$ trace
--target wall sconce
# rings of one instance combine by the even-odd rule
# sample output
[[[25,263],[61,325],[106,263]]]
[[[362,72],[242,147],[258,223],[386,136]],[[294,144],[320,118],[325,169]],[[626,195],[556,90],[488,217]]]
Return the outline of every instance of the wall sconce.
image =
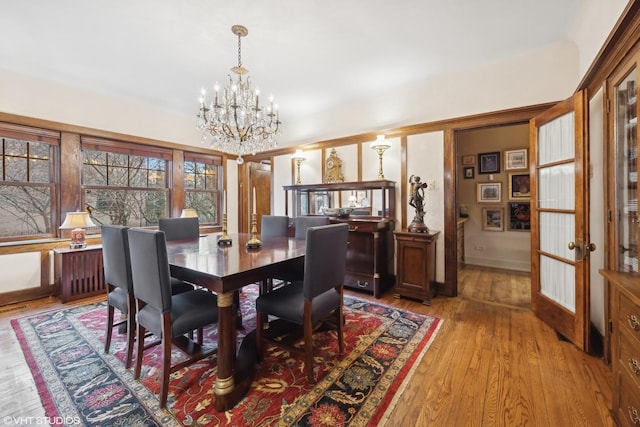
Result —
[[[384,179],[383,168],[383,154],[389,147],[390,149],[391,144],[385,140],[385,135],[378,135],[376,141],[373,142],[370,147],[375,150],[378,154],[379,158],[379,166],[378,179]]]
[[[86,228],[91,227],[96,227],[87,212],[67,212],[64,222],[59,228],[62,230],[71,229],[71,237],[70,248],[75,249],[86,248]]]
[[[301,184],[300,173],[300,167],[301,163],[305,161],[306,159],[302,150],[298,149],[297,149],[291,158],[295,161],[297,169],[297,175],[296,184]]]
[[[183,208],[180,216],[181,218],[192,217],[198,217],[197,211],[195,209],[189,208],[185,208],[184,210]]]

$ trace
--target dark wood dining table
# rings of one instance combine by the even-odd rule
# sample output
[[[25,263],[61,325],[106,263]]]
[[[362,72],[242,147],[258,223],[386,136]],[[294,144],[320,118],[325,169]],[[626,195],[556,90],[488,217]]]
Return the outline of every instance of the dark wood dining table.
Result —
[[[229,410],[237,404],[247,392],[253,380],[256,362],[255,337],[254,332],[248,333],[238,350],[236,344],[237,340],[235,314],[232,308],[234,293],[247,285],[258,282],[262,283],[301,262],[304,258],[306,246],[305,240],[283,237],[265,238],[259,248],[249,250],[245,244],[251,238],[251,234],[231,234],[232,244],[228,246],[218,246],[217,241],[219,234],[202,235],[198,240],[173,241],[167,242],[167,252],[172,276],[191,282],[215,292],[218,297],[218,344],[217,377],[214,388],[216,410],[221,411]]]

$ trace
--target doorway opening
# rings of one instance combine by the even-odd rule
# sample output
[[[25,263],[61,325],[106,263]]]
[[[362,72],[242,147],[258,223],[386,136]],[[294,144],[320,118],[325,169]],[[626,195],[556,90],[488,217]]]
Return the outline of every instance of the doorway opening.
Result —
[[[458,259],[459,295],[463,297],[502,305],[529,308],[531,300],[530,287],[531,255],[530,223],[529,208],[529,122],[513,124],[475,128],[456,131],[455,136],[457,156],[456,201],[458,220]]]

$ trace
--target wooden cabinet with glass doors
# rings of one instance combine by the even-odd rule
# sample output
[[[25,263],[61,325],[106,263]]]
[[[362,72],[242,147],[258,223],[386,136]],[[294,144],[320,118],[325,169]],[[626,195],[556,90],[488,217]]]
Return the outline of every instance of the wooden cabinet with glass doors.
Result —
[[[393,272],[394,259],[393,240],[393,231],[395,227],[395,182],[386,180],[360,182],[338,182],[334,183],[291,185],[284,186],[286,203],[285,208],[286,214],[292,217],[310,215],[328,215],[332,223],[347,223],[349,227],[349,245],[347,249],[346,271],[344,287],[371,292],[378,299],[384,290],[393,286],[395,279]],[[338,208],[347,208],[340,212],[333,212]]]
[[[614,133],[615,149],[614,160],[615,179],[614,184],[615,205],[612,213],[615,226],[615,246],[611,248],[616,257],[616,270],[622,272],[638,272],[638,246],[639,228],[638,205],[638,150],[637,127],[638,123],[637,82],[638,69],[634,66],[613,88],[613,95],[615,99],[614,120]]]
[[[637,136],[638,102],[638,61],[639,54],[609,80],[608,87],[611,123],[608,141],[609,174],[607,215],[608,219],[608,252],[607,267],[601,271],[608,283],[608,302],[613,380],[612,412],[619,425],[636,425],[640,423],[640,276],[638,272],[638,240],[640,233],[638,211],[638,140]]]

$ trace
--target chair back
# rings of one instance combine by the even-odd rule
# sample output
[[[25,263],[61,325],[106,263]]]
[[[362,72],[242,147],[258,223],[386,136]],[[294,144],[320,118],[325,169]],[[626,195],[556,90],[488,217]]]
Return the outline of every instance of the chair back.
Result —
[[[159,219],[159,230],[164,232],[166,241],[197,239],[199,238],[199,221],[198,217],[186,217],[182,218],[163,218]]]
[[[306,249],[304,268],[303,292],[305,300],[310,300],[323,293],[342,284],[344,280],[348,235],[348,225],[344,223],[307,228]]]
[[[261,238],[274,237],[284,237],[288,236],[289,222],[289,216],[281,216],[263,215],[261,218]]]
[[[294,235],[296,239],[305,239],[307,235],[307,230],[311,227],[326,225],[330,223],[329,217],[325,216],[300,216],[295,218],[295,235]]]
[[[170,273],[164,232],[137,228],[128,230],[133,285],[135,297],[143,301],[161,312],[171,311],[171,288]]]
[[[105,282],[114,286],[122,289],[128,293],[133,292],[129,245],[127,232],[130,227],[113,225],[101,225],[102,252]]]

